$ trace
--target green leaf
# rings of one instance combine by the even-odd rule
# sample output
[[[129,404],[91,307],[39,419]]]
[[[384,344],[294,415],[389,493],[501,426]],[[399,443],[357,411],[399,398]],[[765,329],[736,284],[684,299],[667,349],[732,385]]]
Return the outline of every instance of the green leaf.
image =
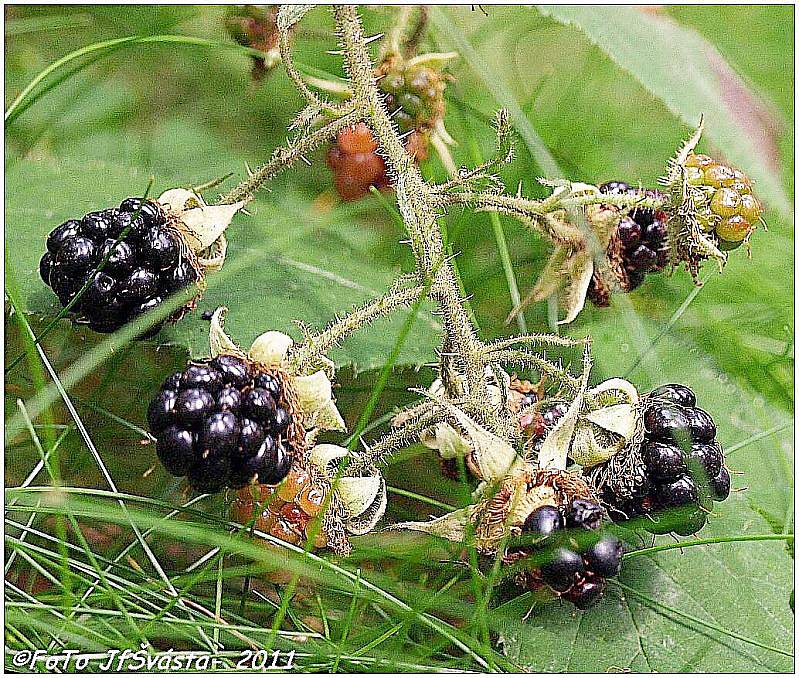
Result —
[[[784,218],[791,218],[792,207],[778,173],[761,147],[755,141],[763,132],[758,116],[769,118],[768,112],[714,47],[696,32],[680,25],[669,17],[631,7],[601,7],[585,5],[543,5],[538,8],[545,15],[561,23],[577,28],[622,68],[628,71],[650,92],[663,101],[670,111],[690,127],[694,127],[704,113],[706,135],[728,159],[746,171],[758,184],[758,191],[769,205],[779,211]],[[744,107],[752,107],[756,113],[754,117],[741,114]],[[770,121],[776,128],[787,125],[785,120]],[[768,136],[775,134],[774,130],[765,130]]]
[[[396,274],[394,265],[374,260],[375,233],[338,210],[325,214],[315,213],[303,200],[282,194],[279,202],[263,197],[247,208],[251,215],[239,214],[228,231],[229,248],[225,267],[241,267],[222,285],[210,285],[197,310],[178,323],[163,330],[157,341],[173,341],[187,347],[192,355],[203,356],[208,354],[208,324],[199,317],[202,310],[228,305],[227,331],[244,347],[263,331],[276,328],[300,339],[295,320],[318,328],[352,307],[384,292]],[[39,278],[37,269],[47,233],[64,220],[118,204],[125,196],[141,194],[150,178],[136,169],[98,161],[37,162],[24,160],[10,166],[7,175],[6,219],[9,227],[7,244],[14,257],[25,305],[31,312],[51,316],[57,312],[57,299]],[[373,328],[357,333],[331,355],[339,365],[350,365],[361,371],[382,366],[408,313],[404,310],[389,321],[381,321]],[[421,313],[397,361],[397,365],[419,364],[429,361],[438,342],[439,327],[428,312]],[[166,182],[159,177],[152,192],[156,195],[181,181]]]

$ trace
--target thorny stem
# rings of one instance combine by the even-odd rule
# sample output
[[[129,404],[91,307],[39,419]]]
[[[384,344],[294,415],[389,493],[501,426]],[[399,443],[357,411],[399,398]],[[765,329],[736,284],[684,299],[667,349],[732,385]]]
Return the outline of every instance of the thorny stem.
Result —
[[[343,114],[340,118],[330,121],[320,128],[304,135],[299,135],[286,146],[276,149],[269,161],[252,172],[249,177],[227,193],[220,197],[219,204],[231,204],[241,201],[249,201],[253,199],[256,192],[269,180],[304,156],[336,136],[339,131],[356,123],[359,119],[357,111],[352,110]]]
[[[290,370],[299,372],[310,364],[317,357],[323,355],[331,348],[337,345],[354,332],[377,319],[386,316],[399,307],[411,305],[428,290],[424,284],[408,288],[393,289],[385,295],[367,303],[341,318],[337,318],[328,325],[324,330],[313,336],[309,337],[290,354],[288,359]]]
[[[447,336],[451,338],[453,349],[458,355],[471,395],[483,402],[487,401],[487,392],[484,377],[482,348],[462,301],[451,262],[445,258],[443,240],[437,222],[437,206],[428,186],[412,159],[406,153],[376,85],[370,57],[367,51],[361,22],[355,6],[334,6],[337,30],[344,51],[345,69],[352,84],[356,107],[363,111],[379,143],[379,151],[384,157],[394,179],[399,208],[411,239],[418,268],[424,279],[433,279],[432,296],[440,308]]]
[[[666,198],[629,194],[607,194],[598,192],[585,195],[570,195],[560,198],[555,194],[543,200],[533,200],[519,196],[511,196],[489,192],[454,191],[444,192],[445,185],[436,192],[435,200],[440,207],[455,205],[469,206],[478,211],[498,212],[515,217],[530,228],[544,234],[550,239],[560,245],[582,246],[585,242],[585,236],[582,230],[565,220],[557,218],[556,212],[595,205],[610,205],[625,209],[640,207],[656,209],[662,209],[666,202]]]
[[[281,171],[336,136],[344,128],[366,121],[378,143],[378,153],[384,158],[395,189],[397,202],[416,262],[413,282],[400,278],[386,294],[331,322],[324,330],[307,336],[289,355],[291,370],[303,371],[322,358],[325,352],[365,325],[429,294],[443,320],[444,338],[440,364],[442,378],[449,396],[456,396],[459,408],[496,434],[510,441],[516,434],[509,412],[491,405],[485,368],[503,362],[537,368],[574,393],[581,382],[534,351],[541,345],[573,346],[579,342],[528,335],[486,345],[479,339],[463,301],[451,258],[447,254],[438,220],[450,205],[473,205],[479,209],[496,209],[541,224],[540,228],[565,242],[582,242],[583,235],[551,212],[577,206],[584,196],[562,196],[560,205],[556,200],[533,201],[478,192],[448,192],[455,185],[432,186],[426,182],[406,150],[386,108],[383,96],[378,89],[361,22],[355,6],[335,6],[333,10],[352,96],[340,104],[330,104],[311,91],[293,64],[286,33],[281,35],[280,45],[283,65],[294,84],[308,102],[309,121],[319,114],[332,119],[314,131],[304,130],[231,191],[219,198],[222,205],[251,200],[255,192]],[[375,463],[394,450],[419,438],[419,433],[447,417],[446,409],[426,401],[414,408],[416,414],[371,446],[361,460]],[[402,39],[412,15],[412,8],[402,8],[397,26],[389,37],[388,51],[403,48]],[[418,41],[426,17],[423,11],[406,47]],[[490,163],[472,173],[476,176],[494,164]],[[506,150],[498,155],[509,157]]]

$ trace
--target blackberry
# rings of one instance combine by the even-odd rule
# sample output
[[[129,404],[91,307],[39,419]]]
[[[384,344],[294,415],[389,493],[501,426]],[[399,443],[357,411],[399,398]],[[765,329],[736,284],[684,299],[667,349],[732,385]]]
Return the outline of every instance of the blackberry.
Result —
[[[704,410],[696,406],[696,397],[691,389],[680,384],[666,384],[651,391],[643,400],[644,438],[636,452],[640,458],[640,469],[632,471],[642,475],[645,482],[640,484],[641,491],[631,494],[606,485],[602,490],[602,499],[614,520],[627,520],[641,515],[657,518],[644,524],[645,529],[657,534],[673,531],[683,535],[692,534],[703,527],[715,501],[722,501],[730,495],[730,475],[724,464],[724,454],[721,446],[715,439],[717,429],[712,417]]]
[[[132,320],[156,307],[169,295],[201,280],[201,275],[181,237],[168,225],[165,213],[157,203],[139,198],[127,198],[116,208],[87,213],[82,219],[66,221],[54,229],[47,238],[47,252],[41,259],[39,269],[42,280],[53,289],[63,306],[69,304],[85,286],[83,296],[71,308],[78,321],[85,323],[96,332],[113,332]],[[151,329],[153,334],[160,329],[160,324]]]
[[[576,553],[568,548],[560,547],[554,551],[548,562],[541,566],[541,575],[545,583],[554,590],[562,593],[568,590],[585,571],[585,567],[582,558]]]
[[[275,485],[281,482],[288,473],[295,455],[295,446],[303,437],[291,426],[293,407],[285,397],[286,390],[279,373],[266,371],[235,355],[221,355],[211,360],[191,364],[184,370],[168,377],[150,404],[147,417],[149,427],[156,439],[156,452],[167,471],[176,476],[188,476],[188,482],[198,492],[216,492],[225,487],[243,488],[255,479],[261,484]],[[257,384],[270,384],[269,391]]]
[[[662,271],[669,263],[669,250],[667,227],[667,216],[664,211],[641,207],[630,210],[629,214],[622,216],[612,236],[608,251],[609,260],[623,291],[628,292],[633,290],[643,283],[647,274]],[[636,189],[621,181],[610,181],[599,186],[600,192],[611,195],[628,194],[646,197],[661,197],[661,193],[655,189]],[[589,286],[588,295],[596,305],[605,306],[609,304],[609,297],[600,290],[601,285],[593,278]]]
[[[532,589],[540,588],[545,585],[580,609],[585,609],[596,603],[601,597],[606,585],[606,578],[617,576],[620,570],[623,550],[622,542],[614,536],[597,534],[596,530],[601,527],[602,509],[595,502],[582,498],[575,498],[561,509],[547,505],[537,508],[528,515],[521,528],[521,536],[535,536],[535,541],[525,540],[524,545],[512,547],[505,552],[504,561],[510,563],[521,561],[530,556],[534,556],[537,567],[522,571],[516,581]]]
[[[563,527],[563,519],[559,510],[553,506],[546,505],[537,509],[528,515],[523,525],[523,532],[534,535],[543,539],[550,536]]]

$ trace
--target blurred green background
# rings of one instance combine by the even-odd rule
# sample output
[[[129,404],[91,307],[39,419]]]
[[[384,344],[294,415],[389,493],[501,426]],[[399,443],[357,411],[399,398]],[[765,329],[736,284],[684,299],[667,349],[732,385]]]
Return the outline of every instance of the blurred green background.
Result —
[[[424,47],[462,52],[451,64],[446,127],[458,143],[451,152],[460,165],[492,152],[491,117],[499,106],[511,106],[519,136],[517,159],[501,173],[506,185],[534,196],[545,194],[535,178],[554,174],[597,183],[615,178],[652,187],[669,157],[704,112],[708,131],[701,149],[739,165],[759,181],[769,230],[752,238],[752,257],[735,251],[721,276],[705,268],[706,284],[696,295],[686,272],[649,277],[643,286],[606,309],[587,308],[565,332],[594,338],[594,380],[627,375],[644,390],[669,381],[688,383],[716,419],[725,448],[750,440],[729,458],[737,491],[703,535],[793,532],[793,341],[794,11],[792,6],[685,6],[589,9],[463,6],[435,8]],[[234,171],[228,187],[285,141],[287,126],[302,103],[279,68],[260,84],[251,82],[249,58],[223,32],[223,6],[6,6],[6,107],[47,65],[81,47],[122,36],[175,34],[202,37],[229,46],[137,45],[77,60],[50,75],[34,93],[46,91],[6,127],[6,252],[33,330],[41,330],[58,309],[35,271],[46,233],[63,220],[143,192],[152,175],[155,194],[174,185],[195,185]],[[277,178],[230,230],[229,271],[211,286],[198,311],[150,342],[115,346],[63,320],[42,344],[62,378],[71,365],[77,376],[68,391],[121,491],[180,502],[180,485],[156,466],[151,446],[140,446],[146,402],[159,382],[185,360],[186,350],[203,355],[208,329],[199,312],[224,304],[230,307],[228,330],[244,345],[266,328],[295,332],[294,318],[317,326],[386,287],[394,274],[412,263],[402,232],[380,201],[372,197],[348,205],[336,202],[322,152]],[[709,632],[690,635],[678,617],[627,601],[622,592],[583,616],[555,603],[538,608],[527,625],[519,623],[526,605],[509,603],[492,617],[492,638],[519,666],[541,670],[787,670],[786,657]],[[774,646],[789,647],[792,553],[776,542],[665,553],[626,580],[652,597]],[[483,337],[509,334],[504,319],[512,305],[489,215],[454,212],[445,219],[465,289]],[[342,367],[337,394],[348,425],[356,423],[402,321],[379,324],[333,355]],[[418,320],[373,419],[412,399],[406,388],[428,382],[437,339],[435,320],[425,311]],[[21,484],[38,457],[29,435],[19,427],[17,399],[36,399],[34,352],[6,377],[6,413],[13,418],[6,454],[6,486]],[[463,487],[441,478],[431,452],[415,447],[395,460],[386,475],[391,485],[456,505],[463,504]],[[326,8],[309,13],[295,39],[298,62],[342,76]],[[546,259],[548,246],[510,219],[501,219],[522,296],[531,288]],[[78,432],[69,427],[59,451],[65,485],[106,487]],[[409,555],[419,539],[376,535],[361,539],[356,554],[368,561],[374,547],[389,538],[409,562],[388,570],[400,592],[422,564]],[[417,500],[393,496],[388,519],[421,517],[436,510]],[[376,6],[363,9],[371,33],[387,30],[394,10]],[[529,330],[545,331],[548,321],[546,304],[531,307],[524,313]],[[7,323],[6,361],[24,352],[17,323]],[[422,166],[428,179],[443,180],[445,170],[435,158]],[[44,411],[59,425],[74,425],[57,403]],[[692,91],[705,92],[712,109],[698,108]],[[604,632],[577,620],[604,618]],[[682,639],[680,652],[669,652],[668,637]]]

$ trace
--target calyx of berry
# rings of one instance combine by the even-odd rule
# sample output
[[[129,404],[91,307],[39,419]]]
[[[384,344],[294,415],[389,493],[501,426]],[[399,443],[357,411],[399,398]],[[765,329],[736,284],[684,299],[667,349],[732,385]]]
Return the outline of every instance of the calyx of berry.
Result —
[[[204,271],[213,271],[221,269],[226,256],[227,242],[224,234],[236,213],[245,205],[245,201],[223,205],[207,205],[199,194],[185,188],[174,188],[166,191],[160,195],[157,201],[165,211],[171,225],[179,231],[187,245],[195,254]]]
[[[361,535],[371,531],[383,516],[387,505],[387,495],[385,483],[381,473],[372,465],[365,468],[359,464],[357,475],[349,475],[346,467],[343,473],[339,473],[338,465],[342,460],[349,458],[357,462],[360,458],[358,453],[334,444],[318,444],[310,451],[310,462],[316,466],[329,483],[344,509],[344,524],[348,533],[354,535]]]
[[[579,473],[537,468],[529,463],[520,463],[499,483],[482,483],[474,493],[472,503],[433,520],[421,522],[406,522],[393,525],[391,529],[403,529],[422,532],[457,542],[473,541],[476,548],[483,553],[495,553],[505,539],[519,534],[523,523],[529,514],[544,505],[565,506],[574,498],[594,499],[592,488]]]
[[[503,477],[514,461],[516,453],[509,445],[477,424],[457,406],[449,402],[443,381],[439,378],[432,383],[428,391],[429,396],[440,403],[448,412],[453,423],[442,422],[422,432],[420,440],[428,448],[437,450],[442,459],[466,458],[475,469],[476,474],[482,479],[493,480]],[[491,405],[495,407],[502,406],[503,394],[508,392],[510,378],[503,370],[486,368],[487,391]],[[465,378],[461,374],[455,378],[457,390],[464,388]],[[400,417],[394,420],[394,426],[401,424]]]
[[[247,354],[224,331],[224,318],[227,311],[227,307],[219,307],[212,316],[209,334],[209,342],[212,358],[221,353],[231,353],[248,359],[264,366],[284,370],[291,381],[306,430],[322,430],[345,431],[346,425],[337,408],[333,397],[331,380],[325,370],[316,370],[308,374],[294,372],[286,358],[293,342],[289,335],[276,331],[269,331],[257,336]],[[332,376],[332,362],[325,362]]]
[[[558,210],[543,217],[547,223],[546,228],[553,233],[569,234],[573,238],[569,243],[557,244],[533,289],[516,312],[529,303],[545,300],[555,293],[565,317],[558,324],[567,324],[573,321],[584,307],[591,280],[595,273],[597,255],[606,253],[613,232],[623,214],[620,210],[597,204],[589,204],[577,215],[571,215],[565,210]],[[554,202],[568,198],[586,197],[599,195],[599,189],[595,186],[579,182],[560,181],[555,183],[549,200]],[[588,233],[582,233],[574,227],[575,216],[583,218],[588,228]]]

